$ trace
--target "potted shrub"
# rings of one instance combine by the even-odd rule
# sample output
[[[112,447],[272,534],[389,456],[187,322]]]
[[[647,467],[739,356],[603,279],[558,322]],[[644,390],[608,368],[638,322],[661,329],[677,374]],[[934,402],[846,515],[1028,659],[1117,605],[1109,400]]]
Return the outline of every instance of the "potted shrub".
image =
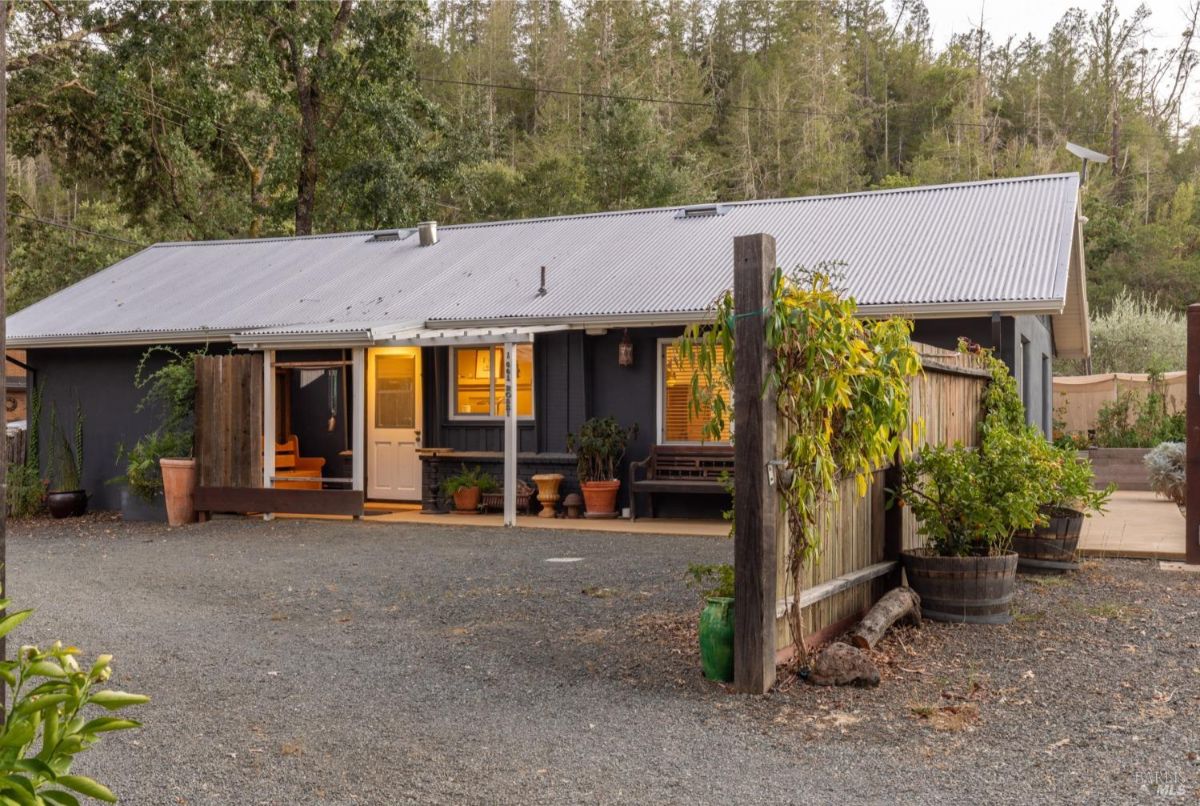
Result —
[[[161,423],[155,430],[139,439],[131,449],[118,448],[118,460],[125,462],[125,473],[117,480],[126,482],[131,493],[152,504],[161,496],[166,506],[167,521],[174,527],[195,521],[194,498],[196,482],[194,452],[195,359],[202,351],[184,354],[168,347],[158,346],[148,349],[142,356],[135,374],[135,386],[147,390],[137,408],[139,412],[152,407],[160,411]],[[156,355],[166,355],[167,361],[154,372],[147,371],[148,362]]]
[[[52,448],[52,465],[53,469],[50,488],[46,498],[47,509],[54,518],[79,517],[86,513],[88,496],[82,485],[83,465],[83,433],[84,417],[81,409],[77,403],[73,433],[69,435],[61,429],[56,413],[52,406],[51,419],[54,436]]]
[[[1166,498],[1176,504],[1182,514],[1186,517],[1186,442],[1163,442],[1148,452],[1143,462],[1147,467],[1151,489],[1158,495]]]
[[[899,497],[912,510],[927,545],[900,554],[909,584],[921,597],[922,615],[937,620],[989,624],[1010,623],[1018,555],[1012,548],[1013,535],[1044,521],[1040,508],[1055,497],[1049,445],[1040,431],[1026,424],[1023,405],[1007,366],[988,351],[977,350],[992,376],[984,395],[985,414],[978,449],[959,445],[926,447],[917,458],[903,466]]]
[[[1075,568],[1075,555],[1084,519],[1094,513],[1103,511],[1116,487],[1112,483],[1102,490],[1095,489],[1093,471],[1089,460],[1080,458],[1073,446],[1061,446],[1048,443],[1038,448],[1045,453],[1041,463],[1050,495],[1039,509],[1039,522],[1031,528],[1016,531],[1012,546],[1020,558],[1018,567],[1024,570],[1047,571],[1065,571]]]
[[[443,483],[443,491],[453,498],[455,511],[459,513],[478,513],[483,494],[493,492],[498,489],[498,484],[491,475],[481,470],[479,466],[469,470],[464,464],[461,471],[448,477]]]
[[[629,442],[637,436],[638,428],[637,424],[625,429],[612,417],[588,419],[577,434],[572,433],[567,436],[567,449],[576,454],[578,475],[586,510],[585,518],[615,518],[617,514],[616,502],[620,486],[618,469]]]
[[[688,569],[690,577],[689,586],[703,589],[705,604],[700,616],[698,631],[702,673],[707,679],[725,682],[732,681],[734,672],[734,568],[729,564],[709,565],[691,564]]]

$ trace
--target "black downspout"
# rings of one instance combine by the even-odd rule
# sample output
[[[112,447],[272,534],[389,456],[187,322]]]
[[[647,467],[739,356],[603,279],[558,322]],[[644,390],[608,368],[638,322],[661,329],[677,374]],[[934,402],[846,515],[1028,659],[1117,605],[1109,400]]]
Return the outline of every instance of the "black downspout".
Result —
[[[992,346],[997,357],[1002,357],[1002,318],[1000,312],[993,312],[991,316]]]

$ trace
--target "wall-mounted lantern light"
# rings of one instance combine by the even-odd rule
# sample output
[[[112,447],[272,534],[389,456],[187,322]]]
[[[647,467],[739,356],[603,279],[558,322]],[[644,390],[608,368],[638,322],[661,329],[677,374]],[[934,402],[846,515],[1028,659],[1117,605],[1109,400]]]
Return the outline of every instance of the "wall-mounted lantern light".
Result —
[[[626,328],[619,346],[619,365],[622,367],[629,367],[633,365],[633,345],[629,336],[628,330]]]

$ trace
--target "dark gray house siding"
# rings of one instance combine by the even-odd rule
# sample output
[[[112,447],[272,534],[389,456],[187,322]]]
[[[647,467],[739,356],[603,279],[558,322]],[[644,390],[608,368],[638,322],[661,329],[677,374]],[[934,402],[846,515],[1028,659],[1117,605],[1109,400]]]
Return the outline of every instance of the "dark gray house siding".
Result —
[[[618,366],[618,347],[626,331],[617,327],[592,336],[578,329],[537,336],[534,351],[535,419],[519,424],[519,473],[524,479],[538,472],[560,472],[568,477],[564,492],[576,491],[574,459],[566,451],[567,436],[591,416],[615,416],[622,425],[639,427],[621,472],[625,481],[629,461],[646,457],[657,436],[658,340],[679,336],[682,327],[630,328],[634,359],[632,367]],[[157,412],[135,411],[143,393],[134,387],[134,373],[144,347],[107,348],[28,350],[28,359],[44,392],[42,432],[43,472],[49,471],[50,409],[56,408],[64,427],[68,427],[78,399],[86,416],[84,480],[96,509],[118,509],[121,504],[121,486],[107,483],[122,472],[116,458],[118,445],[130,445],[158,425]],[[502,476],[503,424],[452,420],[449,415],[449,347],[423,348],[423,445],[474,453],[468,460]],[[350,368],[336,382],[345,384],[346,396],[331,388],[328,374],[301,386],[299,373],[292,373],[293,428],[300,440],[303,455],[326,457],[326,476],[341,476],[350,473],[342,456],[353,417],[342,402],[354,387]],[[1029,406],[1031,421],[1046,429],[1050,427],[1049,397],[1045,382],[1054,351],[1052,335],[1047,317],[1001,317],[999,353],[1014,371]],[[995,348],[992,320],[979,318],[921,320],[915,324],[915,340],[952,349],[962,336]],[[661,515],[716,515],[729,504],[726,496],[663,498],[656,500]],[[342,358],[341,350],[278,352],[277,361]],[[332,391],[333,402],[334,430],[328,428]],[[628,505],[627,492],[623,485],[621,506]]]

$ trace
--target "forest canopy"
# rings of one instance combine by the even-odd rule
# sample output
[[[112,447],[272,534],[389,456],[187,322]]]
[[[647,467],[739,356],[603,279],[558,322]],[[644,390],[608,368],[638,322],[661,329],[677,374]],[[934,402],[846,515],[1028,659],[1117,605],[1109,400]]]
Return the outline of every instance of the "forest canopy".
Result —
[[[998,42],[982,27],[935,48],[927,12],[919,0],[700,0],[456,2],[216,2],[16,0],[9,22],[10,305],[17,310],[153,241],[323,232],[411,225],[419,220],[471,221],[708,201],[782,197],[1079,170],[1065,146],[1070,140],[1110,155],[1109,165],[1092,167],[1084,204],[1091,305],[1101,313],[1126,292],[1176,311],[1200,297],[1200,141],[1185,108],[1194,97],[1196,3],[1185,31],[1156,31],[1168,46],[1150,47],[1155,21],[1143,7],[1124,14],[1110,1],[1097,13],[1068,10],[1051,31]]]

